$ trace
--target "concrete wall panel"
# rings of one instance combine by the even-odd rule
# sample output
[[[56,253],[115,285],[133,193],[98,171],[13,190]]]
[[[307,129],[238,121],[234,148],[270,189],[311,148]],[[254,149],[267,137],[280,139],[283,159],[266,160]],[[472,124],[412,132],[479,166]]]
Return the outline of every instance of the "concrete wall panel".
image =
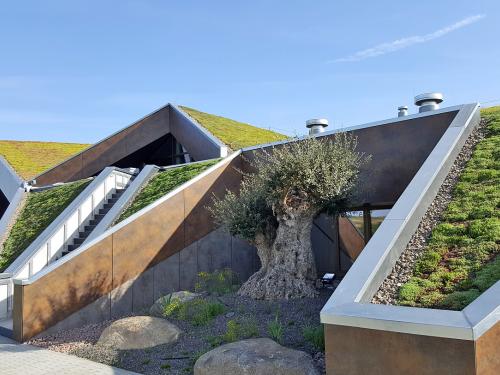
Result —
[[[154,298],[155,300],[169,293],[180,290],[180,253],[176,253],[171,256],[165,260],[157,264],[154,268]]]
[[[186,248],[180,252],[180,267],[179,271],[180,279],[180,290],[192,290],[194,289],[197,278],[198,265],[197,260],[198,243],[193,243]]]

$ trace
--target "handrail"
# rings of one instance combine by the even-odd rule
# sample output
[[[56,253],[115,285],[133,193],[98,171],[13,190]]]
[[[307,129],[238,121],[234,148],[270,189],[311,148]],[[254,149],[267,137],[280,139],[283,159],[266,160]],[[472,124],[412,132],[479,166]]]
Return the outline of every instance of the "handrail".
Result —
[[[26,278],[30,277],[61,256],[63,250],[70,240],[72,240],[82,227],[97,213],[113,190],[121,186],[125,187],[131,179],[131,174],[113,167],[106,167],[78,196],[35,240],[5,271],[12,274],[14,278]]]
[[[85,240],[82,245],[82,246],[91,241],[107,230],[112,225],[122,212],[127,205],[136,195],[140,190],[159,169],[156,165],[146,165],[130,184],[126,191],[123,194]]]

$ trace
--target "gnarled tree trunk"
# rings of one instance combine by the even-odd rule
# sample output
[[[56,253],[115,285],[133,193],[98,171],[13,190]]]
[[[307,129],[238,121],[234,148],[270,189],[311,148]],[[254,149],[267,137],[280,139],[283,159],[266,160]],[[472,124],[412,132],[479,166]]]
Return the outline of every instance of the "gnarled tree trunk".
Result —
[[[255,243],[262,266],[260,270],[251,277],[239,290],[239,294],[249,296],[256,299],[264,299],[268,300],[313,297],[317,295],[317,290],[315,289],[316,269],[311,243],[311,230],[314,216],[309,212],[303,212],[291,209],[286,212],[277,215],[278,225],[275,238],[271,245],[268,241],[256,239]]]

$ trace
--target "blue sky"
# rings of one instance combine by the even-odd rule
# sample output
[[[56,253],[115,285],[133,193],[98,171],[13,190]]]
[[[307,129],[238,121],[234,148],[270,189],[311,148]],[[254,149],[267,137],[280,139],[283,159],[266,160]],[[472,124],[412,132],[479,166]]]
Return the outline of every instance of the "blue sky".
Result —
[[[376,2],[318,1],[148,1],[48,1],[3,2],[0,13],[0,139],[43,140],[93,142],[119,129],[168,102],[174,102],[261,126],[285,130],[289,134],[304,134],[304,120],[313,117],[327,117],[334,128],[395,117],[397,105],[407,104],[413,112],[413,95],[428,91],[443,91],[447,105],[500,99],[500,4],[497,0],[396,2],[380,0]]]

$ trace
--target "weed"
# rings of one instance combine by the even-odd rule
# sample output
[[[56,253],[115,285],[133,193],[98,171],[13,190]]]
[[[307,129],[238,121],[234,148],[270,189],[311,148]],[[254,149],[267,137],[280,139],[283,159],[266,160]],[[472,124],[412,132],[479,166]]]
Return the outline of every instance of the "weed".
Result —
[[[271,321],[268,325],[268,333],[271,338],[279,343],[282,343],[282,341],[284,333],[284,328],[282,324],[279,319],[279,314],[277,313],[276,312],[274,320]]]
[[[142,365],[146,365],[150,363],[152,361],[149,359],[149,358],[142,361]]]
[[[325,351],[324,333],[324,329],[322,324],[321,324],[317,326],[307,326],[303,328],[303,336],[305,340],[309,342],[317,349],[321,351]]]
[[[226,327],[226,331],[222,338],[225,342],[232,342],[240,340],[258,336],[259,332],[257,324],[255,320],[245,320],[238,322],[235,320],[228,320]]]
[[[167,370],[171,369],[171,365],[169,364],[163,364],[159,367],[162,369]]]
[[[200,291],[205,291],[210,294],[217,295],[223,295],[228,294],[237,290],[238,286],[234,285],[235,275],[230,269],[226,269],[221,271],[216,271],[212,273],[204,272],[200,272],[198,275],[198,282],[196,283],[195,290],[199,292]]]
[[[208,301],[204,299],[194,299],[189,301],[181,302],[178,298],[173,298],[164,308],[164,315],[167,317],[172,317],[181,320],[185,320],[196,326],[200,326],[205,325],[212,321],[216,317],[224,313],[225,307],[221,303]]]

